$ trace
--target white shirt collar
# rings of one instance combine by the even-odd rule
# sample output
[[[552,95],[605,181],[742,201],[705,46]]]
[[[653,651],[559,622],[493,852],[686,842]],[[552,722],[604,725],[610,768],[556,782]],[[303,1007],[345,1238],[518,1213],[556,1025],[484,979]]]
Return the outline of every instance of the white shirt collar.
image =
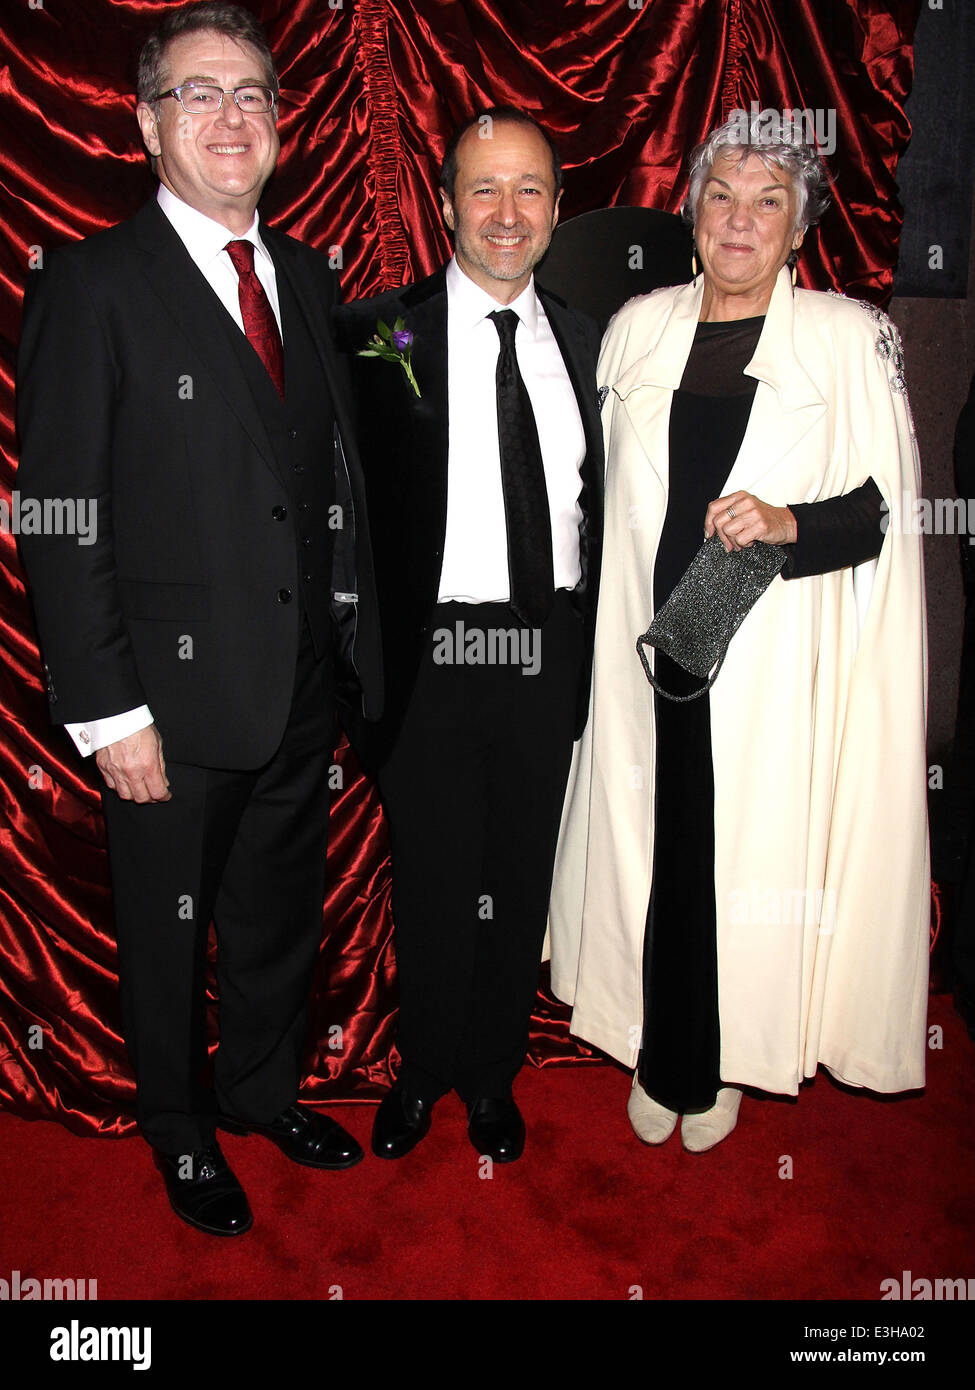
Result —
[[[536,336],[539,308],[532,275],[523,291],[508,305],[501,304],[472,280],[459,266],[454,255],[446,268],[446,280],[451,319],[455,322],[467,327],[474,327],[486,318],[488,314],[500,308],[510,308],[515,312],[531,337]]]
[[[273,265],[271,258],[261,239],[259,229],[259,215],[256,210],[250,229],[237,237],[224,226],[189,205],[160,182],[157,194],[158,203],[180,237],[191,257],[201,270],[215,259],[232,240],[247,240],[253,243],[257,252]]]

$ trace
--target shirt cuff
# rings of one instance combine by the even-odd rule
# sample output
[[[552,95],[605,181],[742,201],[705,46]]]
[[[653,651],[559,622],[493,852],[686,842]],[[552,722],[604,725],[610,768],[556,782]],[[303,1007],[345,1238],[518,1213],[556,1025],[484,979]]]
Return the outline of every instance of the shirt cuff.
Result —
[[[87,756],[108,745],[149,726],[154,722],[149,707],[145,705],[119,714],[82,723],[67,723],[64,727],[82,755]]]

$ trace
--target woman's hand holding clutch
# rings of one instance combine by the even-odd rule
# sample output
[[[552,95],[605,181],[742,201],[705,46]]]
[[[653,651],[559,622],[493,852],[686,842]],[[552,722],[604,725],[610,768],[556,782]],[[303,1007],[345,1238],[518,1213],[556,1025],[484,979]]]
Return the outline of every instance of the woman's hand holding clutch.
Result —
[[[782,545],[794,543],[797,538],[797,525],[795,517],[790,508],[773,506],[745,491],[737,491],[710,502],[706,512],[704,534],[708,539],[716,530],[727,552],[748,548],[758,541],[770,544]]]

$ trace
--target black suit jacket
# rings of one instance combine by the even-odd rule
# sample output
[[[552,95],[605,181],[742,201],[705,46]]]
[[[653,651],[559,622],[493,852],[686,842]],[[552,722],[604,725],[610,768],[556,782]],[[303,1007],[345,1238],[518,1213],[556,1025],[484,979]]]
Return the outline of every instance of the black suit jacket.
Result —
[[[280,592],[299,588],[295,518],[279,523],[290,493],[228,332],[237,330],[154,199],[130,221],[53,253],[29,281],[19,364],[18,407],[21,453],[18,484],[22,497],[97,498],[97,541],[86,547],[70,536],[21,535],[21,551],[31,584],[55,723],[86,721],[148,703],[163,738],[164,753],[177,760],[219,767],[251,768],[267,761],[280,739],[290,706],[298,639],[298,604],[279,601]],[[328,317],[336,294],[326,257],[262,224],[262,234],[279,276],[286,276],[303,311],[334,403],[337,425],[334,455],[321,460],[322,470],[336,469],[336,494],[355,515],[355,528],[335,532],[335,559],[348,589],[351,544],[359,596],[353,658],[361,681],[361,712],[375,719],[382,710],[381,650],[364,487],[351,419],[346,365],[334,349]]]
[[[355,720],[349,732],[362,760],[372,767],[380,766],[392,750],[410,698],[439,588],[446,523],[448,461],[447,298],[445,267],[426,280],[374,298],[340,306],[335,312],[338,345],[350,354],[358,432],[374,547],[384,646],[385,714],[377,723]],[[575,593],[585,624],[585,652],[577,698],[576,737],[581,733],[587,718],[603,524],[603,448],[595,370],[601,340],[597,324],[539,286],[535,286],[560,349],[579,404],[586,440],[586,456],[582,467],[581,582]],[[369,341],[380,317],[391,326],[398,316],[414,334],[411,362],[422,394],[418,399],[399,364],[353,355]]]

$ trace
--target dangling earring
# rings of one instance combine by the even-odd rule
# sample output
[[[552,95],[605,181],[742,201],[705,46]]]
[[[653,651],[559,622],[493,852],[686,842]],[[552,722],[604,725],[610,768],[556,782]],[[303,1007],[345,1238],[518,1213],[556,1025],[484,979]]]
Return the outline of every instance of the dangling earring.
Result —
[[[791,278],[793,287],[795,287],[797,283],[797,264],[798,263],[794,262],[791,269]]]
[[[696,278],[699,272],[695,245],[692,255],[692,269],[693,277]]]

